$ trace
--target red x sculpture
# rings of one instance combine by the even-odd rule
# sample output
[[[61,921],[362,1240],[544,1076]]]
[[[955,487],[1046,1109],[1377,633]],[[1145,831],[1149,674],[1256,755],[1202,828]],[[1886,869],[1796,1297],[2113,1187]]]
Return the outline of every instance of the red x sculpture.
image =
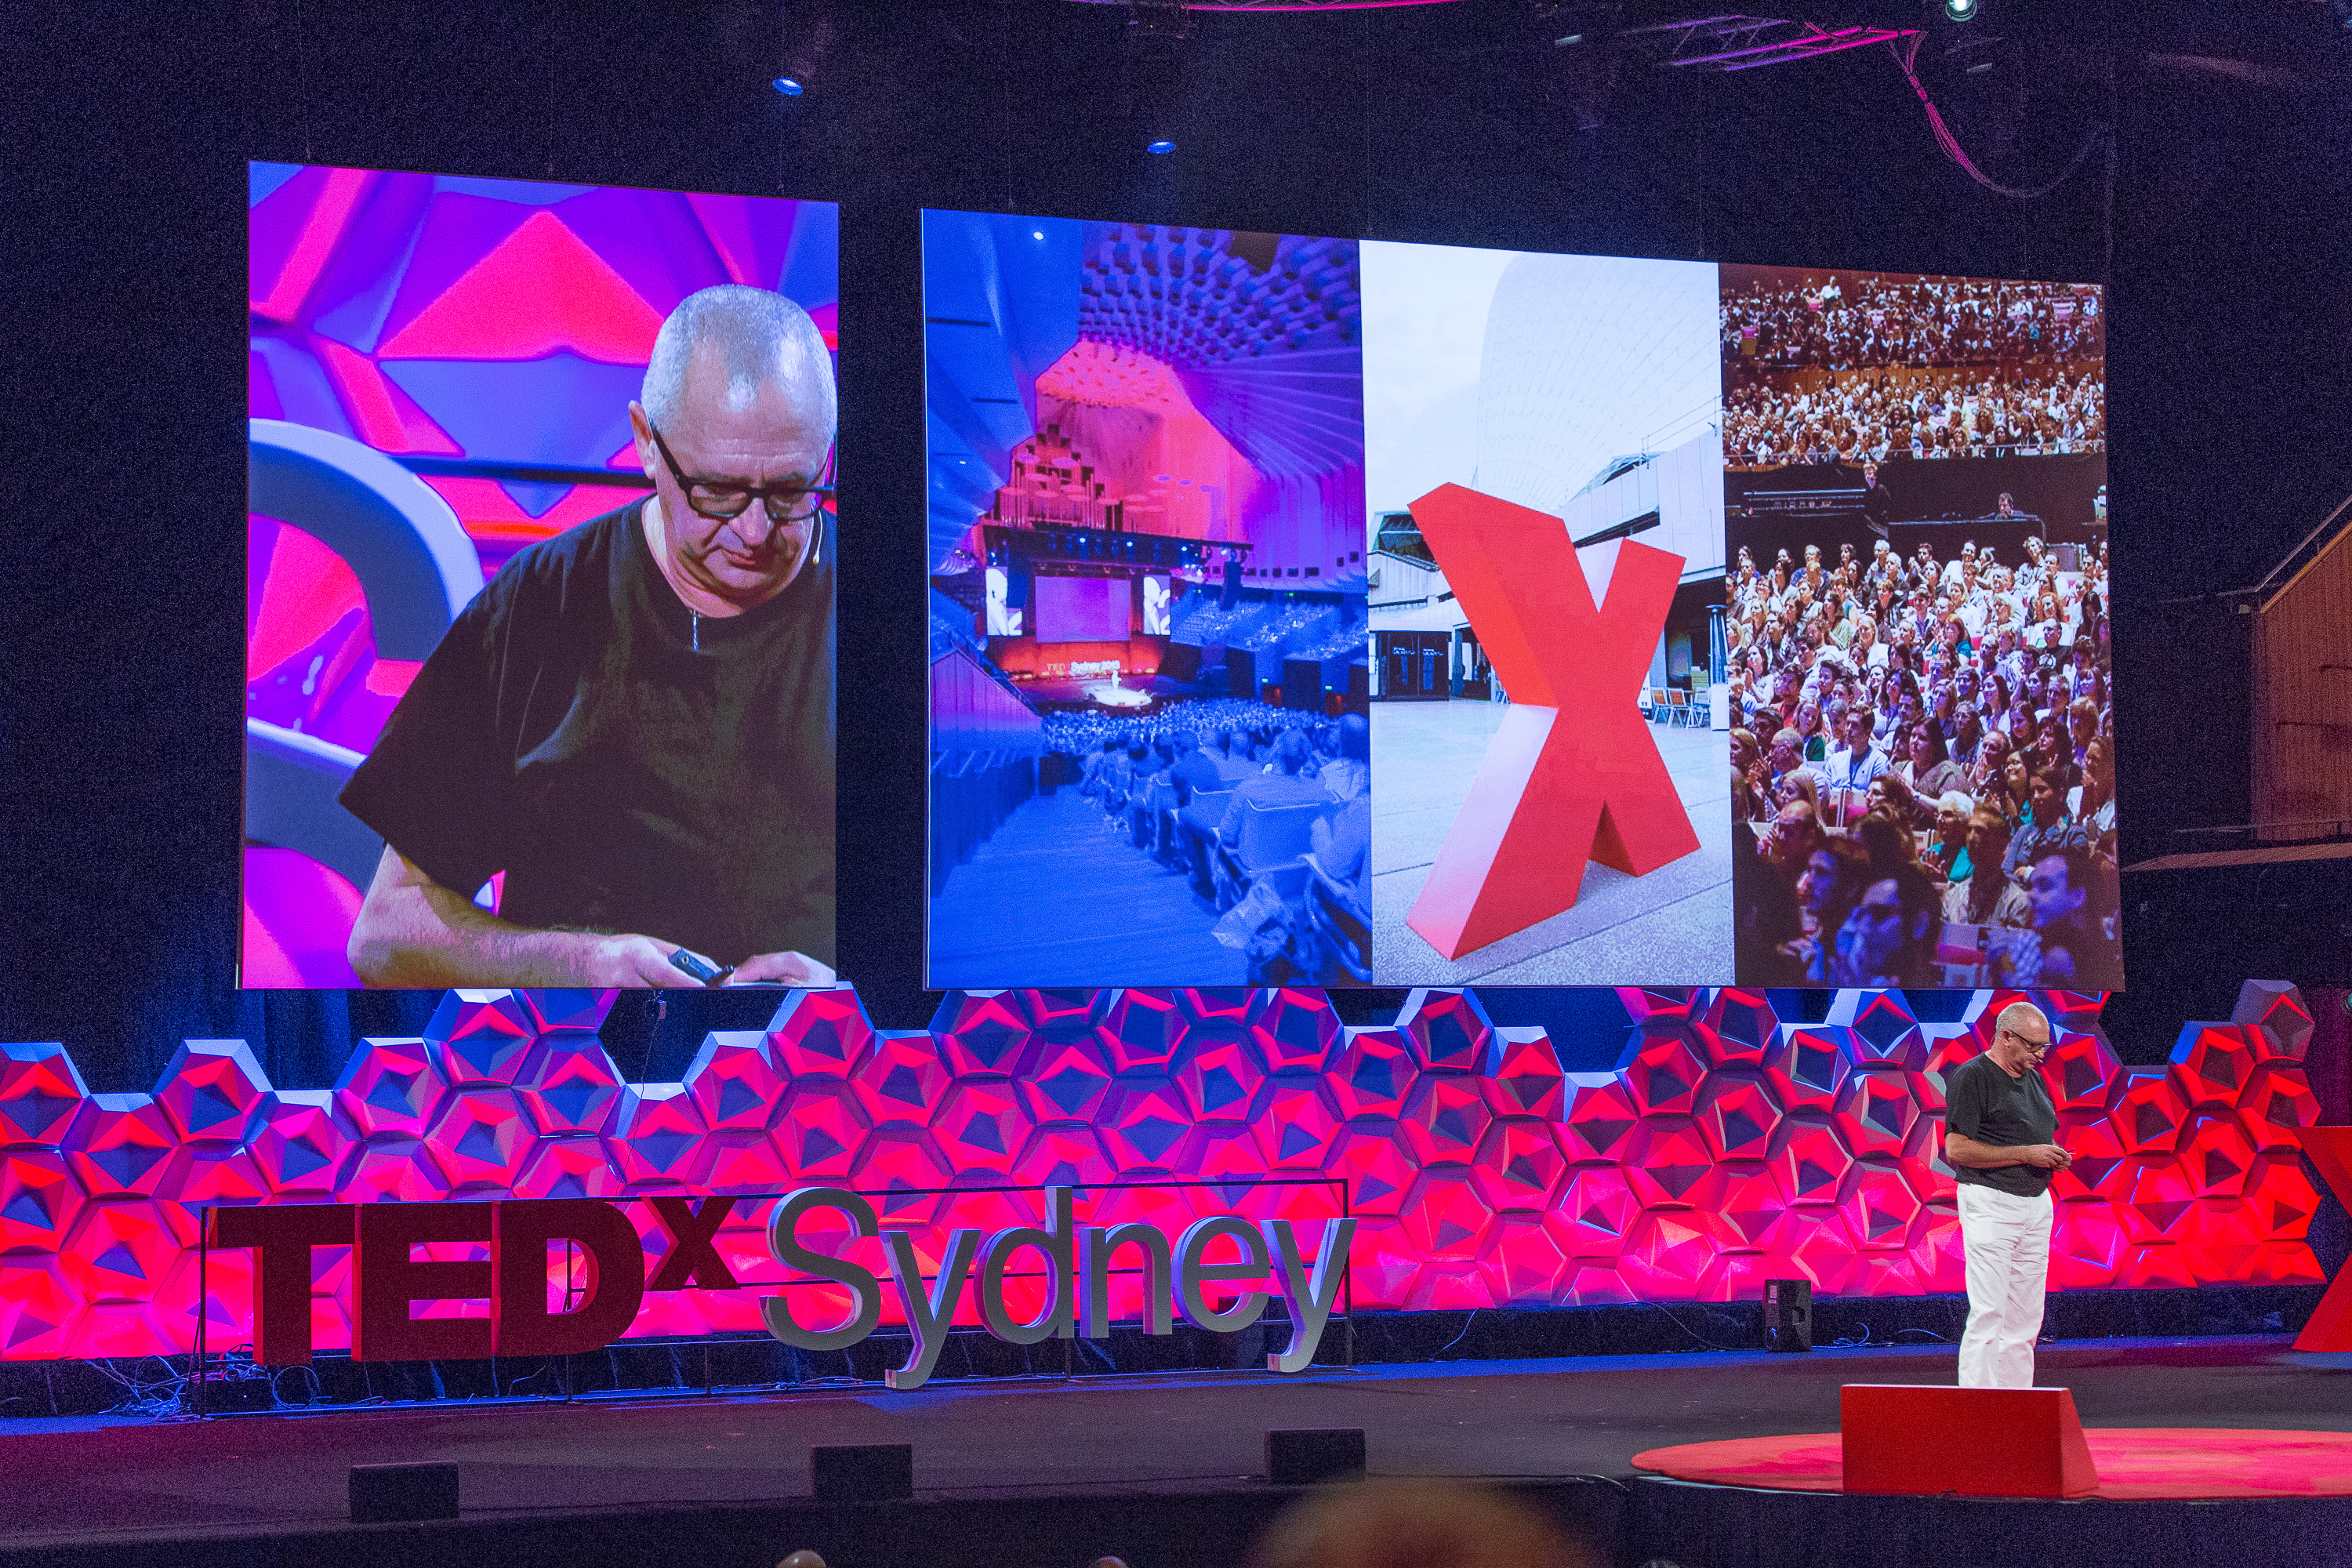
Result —
[[[2296,1351],[2352,1352],[2352,1264],[2338,1270],[2294,1344]],[[2317,1173],[2338,1200],[2352,1208],[2352,1126],[2305,1126],[2296,1131],[2302,1149]]]
[[[1573,908],[1589,858],[1637,877],[1698,849],[1698,841],[1638,705],[1638,694],[1684,565],[1680,557],[1632,542],[1622,542],[1604,603],[1597,607],[1562,519],[1449,484],[1412,502],[1410,510],[1512,700],[1407,922],[1450,960]]]

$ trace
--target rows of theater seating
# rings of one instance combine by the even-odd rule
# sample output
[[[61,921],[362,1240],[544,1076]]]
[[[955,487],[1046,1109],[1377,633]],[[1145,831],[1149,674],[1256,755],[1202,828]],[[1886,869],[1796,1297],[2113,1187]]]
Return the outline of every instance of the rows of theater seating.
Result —
[[[1250,984],[1369,984],[1370,976],[1367,852],[1344,867],[1328,866],[1314,850],[1317,826],[1324,826],[1327,845],[1347,837],[1339,828],[1342,814],[1360,814],[1350,826],[1368,840],[1369,780],[1359,772],[1351,795],[1276,804],[1243,797],[1231,843],[1221,831],[1241,783],[1271,770],[1276,738],[1286,728],[1307,735],[1313,773],[1339,778],[1352,765],[1339,759],[1336,727],[1312,724],[1308,715],[1234,699],[1194,705],[1205,715],[1228,708],[1255,710],[1263,727],[1236,730],[1230,754],[1202,747],[1225,781],[1221,790],[1191,791],[1170,773],[1186,753],[1166,742],[1151,742],[1144,759],[1134,760],[1114,738],[1083,762],[1082,789],[1103,807],[1107,825],[1154,861],[1188,878],[1194,891],[1247,956]]]
[[[1203,646],[1231,642],[1237,630],[1255,624],[1274,607],[1270,601],[1244,599],[1227,606],[1214,592],[1194,592],[1183,599],[1171,631],[1174,640]]]
[[[1287,698],[1285,666],[1292,661],[1311,661],[1322,667],[1318,684],[1342,696],[1350,689],[1345,665],[1363,661],[1368,647],[1362,607],[1328,601],[1244,600],[1228,608],[1220,605],[1213,595],[1192,595],[1178,614],[1171,641],[1200,647],[1202,685],[1214,691],[1221,681],[1234,696],[1272,699],[1280,687]],[[1319,711],[1331,704],[1311,691],[1302,700],[1286,700],[1286,706]]]
[[[1228,638],[1229,646],[1245,647],[1255,650],[1278,649],[1291,652],[1305,640],[1326,638],[1345,619],[1339,605],[1307,602],[1289,605],[1250,628],[1244,636]]]

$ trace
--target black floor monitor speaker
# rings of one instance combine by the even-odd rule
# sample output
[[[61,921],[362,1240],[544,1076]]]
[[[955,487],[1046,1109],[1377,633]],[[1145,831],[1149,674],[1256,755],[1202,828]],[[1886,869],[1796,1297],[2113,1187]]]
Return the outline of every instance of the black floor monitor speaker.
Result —
[[[1769,1279],[1765,1282],[1764,1307],[1764,1327],[1768,1351],[1775,1352],[1809,1352],[1812,1347],[1811,1284],[1805,1279]]]
[[[912,1445],[862,1445],[812,1447],[811,1454],[813,1493],[818,1502],[903,1500],[912,1496]]]
[[[349,1474],[349,1513],[352,1523],[373,1523],[457,1519],[459,1514],[459,1468],[454,1461],[352,1466]]]
[[[1307,1485],[1329,1480],[1362,1479],[1366,1469],[1366,1437],[1362,1428],[1335,1429],[1269,1430],[1265,1436],[1268,1480],[1276,1485]]]

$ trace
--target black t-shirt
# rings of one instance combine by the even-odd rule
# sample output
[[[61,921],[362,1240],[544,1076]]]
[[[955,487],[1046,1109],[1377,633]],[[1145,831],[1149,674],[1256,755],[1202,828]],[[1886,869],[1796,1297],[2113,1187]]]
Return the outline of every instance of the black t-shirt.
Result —
[[[1895,505],[1883,469],[1875,482],[1865,487],[1861,500],[1862,512],[1866,523],[1874,532],[1884,536],[1885,526],[1895,517]]]
[[[500,915],[523,926],[642,933],[733,963],[761,952],[796,950],[830,965],[835,959],[835,578],[824,530],[812,562],[774,598],[736,617],[696,617],[664,579],[642,529],[643,500],[533,545],[515,556],[458,617],[423,667],[341,800],[439,885],[467,894],[505,870]]]
[[[2030,1069],[2014,1079],[1988,1053],[1969,1060],[1948,1075],[1948,1131],[1995,1147],[2011,1147],[2052,1142],[2058,1126],[2054,1107],[2038,1070]],[[2039,1167],[2021,1163],[1982,1169],[1954,1164],[1955,1179],[1963,1184],[1986,1185],[2018,1196],[2037,1197],[2047,1189],[2053,1173]]]

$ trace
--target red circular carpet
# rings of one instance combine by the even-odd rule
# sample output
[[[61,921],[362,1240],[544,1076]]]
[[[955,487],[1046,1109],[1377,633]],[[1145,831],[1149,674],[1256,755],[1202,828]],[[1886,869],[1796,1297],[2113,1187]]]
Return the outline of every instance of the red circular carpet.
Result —
[[[2180,1500],[2352,1496],[2352,1433],[2227,1428],[2116,1428],[2084,1430],[2101,1483],[2094,1496],[2113,1500]],[[1843,1485],[1841,1438],[1834,1433],[1725,1440],[1655,1448],[1633,1456],[1633,1467],[1684,1480],[1726,1485],[1807,1491],[1841,1491]]]

